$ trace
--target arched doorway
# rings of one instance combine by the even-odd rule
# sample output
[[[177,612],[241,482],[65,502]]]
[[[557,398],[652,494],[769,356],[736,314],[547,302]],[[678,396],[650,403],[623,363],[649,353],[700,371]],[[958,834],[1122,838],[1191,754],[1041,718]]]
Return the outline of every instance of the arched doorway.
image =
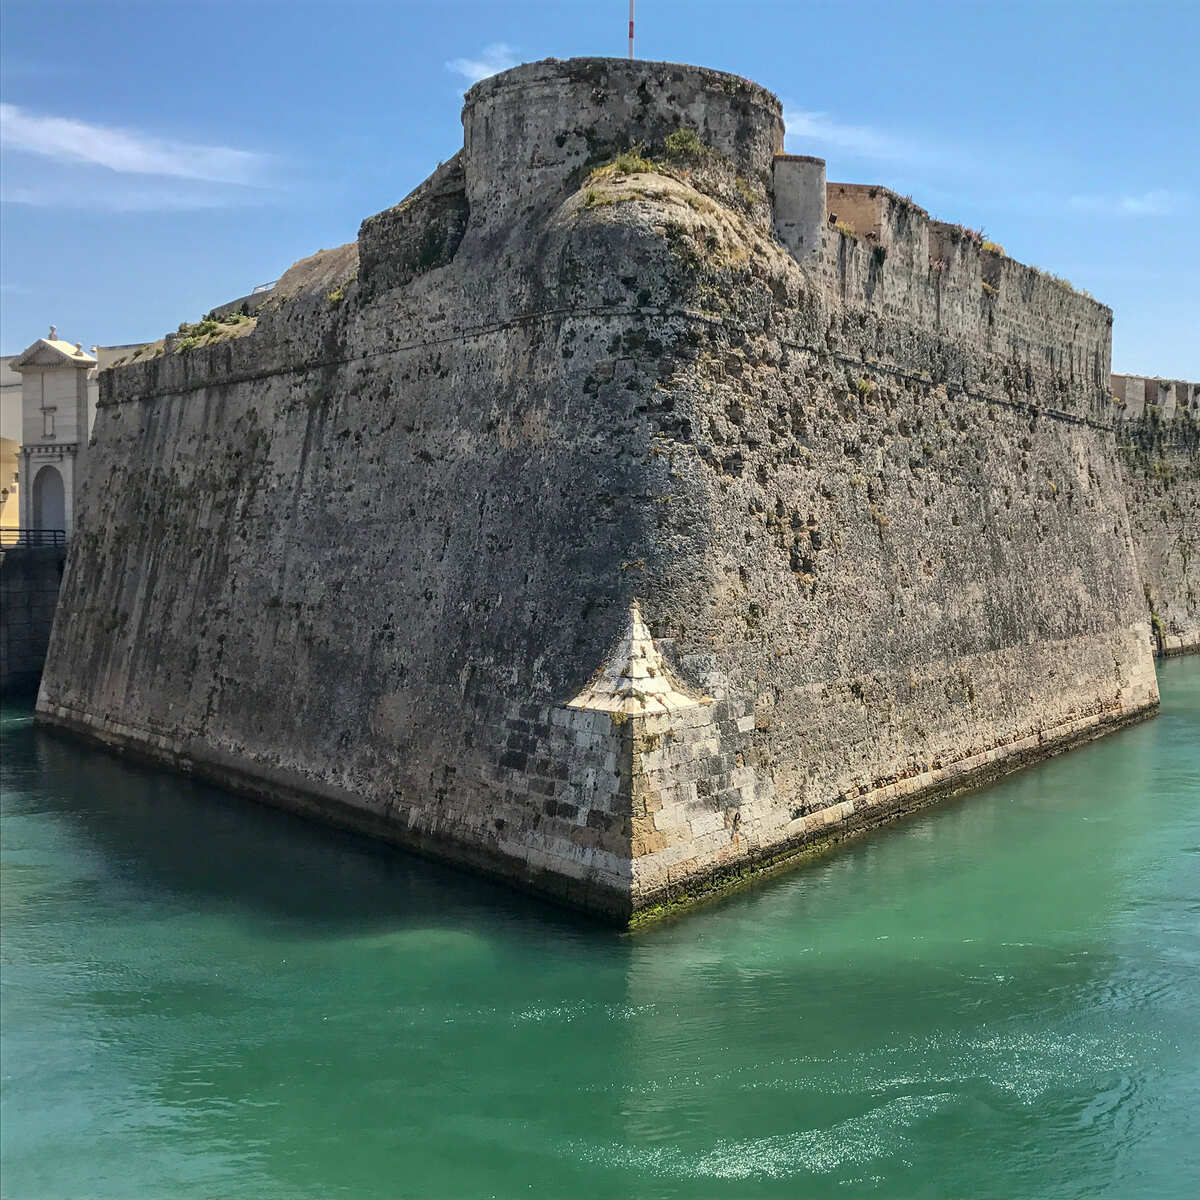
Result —
[[[32,490],[33,528],[44,530],[51,529],[66,530],[65,494],[62,476],[55,467],[46,465],[39,470],[34,480]]]

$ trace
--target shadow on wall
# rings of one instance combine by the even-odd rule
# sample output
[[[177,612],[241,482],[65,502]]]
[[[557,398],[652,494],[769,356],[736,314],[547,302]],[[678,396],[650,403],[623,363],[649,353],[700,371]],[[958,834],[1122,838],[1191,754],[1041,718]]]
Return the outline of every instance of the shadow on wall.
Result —
[[[66,545],[53,546],[24,546],[0,548],[0,695],[9,696],[31,695],[36,692],[46,657],[66,556]],[[61,504],[61,479],[58,496]]]

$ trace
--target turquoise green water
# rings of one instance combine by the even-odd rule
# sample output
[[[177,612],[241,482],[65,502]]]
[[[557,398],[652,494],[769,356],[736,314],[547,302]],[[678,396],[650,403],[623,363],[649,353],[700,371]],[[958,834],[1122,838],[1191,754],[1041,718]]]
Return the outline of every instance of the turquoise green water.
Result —
[[[1162,717],[946,807],[916,817],[787,876],[635,938],[618,936],[482,883],[33,730],[25,710],[6,710],[3,732],[3,1187],[6,1198],[383,1197],[1193,1197],[1200,1193],[1200,659],[1164,665]]]

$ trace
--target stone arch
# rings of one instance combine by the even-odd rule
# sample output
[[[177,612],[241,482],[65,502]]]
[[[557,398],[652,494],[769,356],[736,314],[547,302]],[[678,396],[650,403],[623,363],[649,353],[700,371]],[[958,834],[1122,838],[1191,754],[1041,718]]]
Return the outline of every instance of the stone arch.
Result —
[[[32,484],[32,507],[33,513],[32,528],[66,530],[65,490],[62,476],[55,466],[45,465],[37,473]]]

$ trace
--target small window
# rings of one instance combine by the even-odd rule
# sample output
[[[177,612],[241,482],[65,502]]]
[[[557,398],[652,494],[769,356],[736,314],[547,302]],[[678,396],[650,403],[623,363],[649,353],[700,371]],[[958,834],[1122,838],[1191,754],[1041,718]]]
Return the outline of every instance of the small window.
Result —
[[[43,410],[44,423],[43,436],[47,438],[55,438],[55,415],[53,410]]]

